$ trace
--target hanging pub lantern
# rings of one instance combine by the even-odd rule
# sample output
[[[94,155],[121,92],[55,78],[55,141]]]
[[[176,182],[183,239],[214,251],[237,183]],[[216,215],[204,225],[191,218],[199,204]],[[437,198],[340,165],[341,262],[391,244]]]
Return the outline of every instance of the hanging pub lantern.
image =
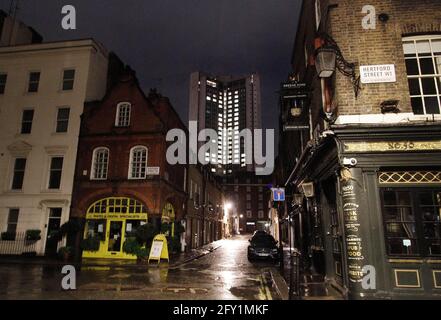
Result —
[[[282,84],[281,95],[283,107],[283,110],[288,111],[291,117],[296,118],[300,117],[305,109],[306,103],[308,96],[307,87],[305,83],[300,83],[296,81],[290,81]]]

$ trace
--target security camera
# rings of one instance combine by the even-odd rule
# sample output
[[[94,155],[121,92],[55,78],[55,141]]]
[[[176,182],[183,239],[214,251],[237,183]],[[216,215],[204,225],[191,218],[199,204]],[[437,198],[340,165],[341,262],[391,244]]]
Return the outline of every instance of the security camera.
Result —
[[[343,160],[343,164],[346,166],[352,166],[352,167],[356,166],[358,162],[357,159],[353,158],[344,158]]]

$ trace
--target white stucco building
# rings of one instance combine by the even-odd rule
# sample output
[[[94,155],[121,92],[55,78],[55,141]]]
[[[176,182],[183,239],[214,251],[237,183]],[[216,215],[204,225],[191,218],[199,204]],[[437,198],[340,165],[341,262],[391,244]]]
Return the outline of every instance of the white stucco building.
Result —
[[[93,40],[83,40],[0,47],[0,232],[21,233],[30,230],[41,230],[41,240],[36,243],[35,250],[39,255],[56,252],[57,248],[50,245],[47,239],[48,235],[69,219],[69,213],[77,152],[80,119],[85,101],[102,99],[106,90],[108,67],[108,53],[102,46]]]

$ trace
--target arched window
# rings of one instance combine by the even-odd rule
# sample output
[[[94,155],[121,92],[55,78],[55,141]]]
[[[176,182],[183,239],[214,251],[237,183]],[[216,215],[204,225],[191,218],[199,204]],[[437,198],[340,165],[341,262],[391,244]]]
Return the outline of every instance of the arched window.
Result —
[[[115,124],[116,127],[128,127],[130,126],[131,114],[131,104],[127,102],[122,102],[117,105],[117,110]]]
[[[145,179],[147,174],[147,155],[148,151],[146,147],[142,146],[137,146],[132,148],[130,152],[129,172],[128,179]]]
[[[91,173],[91,179],[94,180],[106,180],[108,176],[109,151],[110,150],[104,147],[99,147],[94,150],[93,155]]]

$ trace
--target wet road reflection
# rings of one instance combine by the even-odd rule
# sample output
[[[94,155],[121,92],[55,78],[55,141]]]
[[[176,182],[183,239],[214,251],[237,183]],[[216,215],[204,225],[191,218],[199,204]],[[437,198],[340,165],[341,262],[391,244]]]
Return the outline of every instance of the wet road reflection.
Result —
[[[87,267],[77,272],[77,291],[61,291],[61,268],[50,266],[34,266],[0,265],[0,299],[119,299],[178,300],[182,299],[189,300],[211,299],[215,300],[236,299],[256,300],[260,299],[277,298],[274,292],[264,286],[263,273],[270,269],[277,268],[272,262],[249,263],[247,259],[248,236],[239,236],[233,239],[225,240],[220,248],[201,258],[175,268],[170,268],[166,265],[154,266],[143,268],[109,268],[104,266],[95,268]]]

